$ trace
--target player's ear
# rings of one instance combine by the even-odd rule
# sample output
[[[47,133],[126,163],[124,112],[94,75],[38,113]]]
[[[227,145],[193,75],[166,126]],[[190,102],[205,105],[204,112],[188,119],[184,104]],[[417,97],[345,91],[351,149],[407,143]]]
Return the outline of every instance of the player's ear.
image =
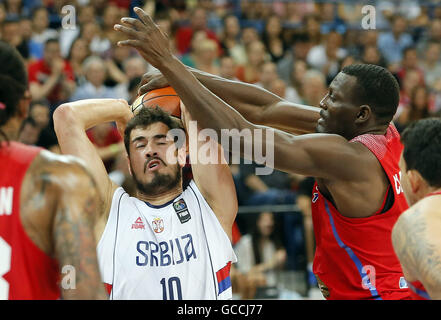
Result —
[[[367,121],[371,116],[372,112],[371,108],[367,105],[363,105],[359,107],[356,117],[355,123],[357,124],[361,124]]]
[[[408,178],[412,191],[412,193],[417,194],[420,192],[423,187],[424,182],[425,184],[424,180],[418,171],[414,170],[408,170],[407,173]]]

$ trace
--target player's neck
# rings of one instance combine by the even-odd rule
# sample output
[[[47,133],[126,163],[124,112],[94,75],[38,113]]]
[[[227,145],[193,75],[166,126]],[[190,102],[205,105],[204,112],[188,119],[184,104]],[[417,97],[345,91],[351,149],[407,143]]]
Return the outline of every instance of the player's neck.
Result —
[[[179,196],[183,192],[182,185],[180,182],[176,187],[168,190],[160,194],[154,196],[148,195],[145,194],[138,190],[137,191],[137,195],[136,197],[140,200],[147,202],[153,205],[158,206],[162,205],[174,199]]]
[[[6,124],[0,127],[0,129],[6,136],[0,135],[0,141],[4,141],[6,137],[8,138],[7,139],[11,141],[18,140],[18,136],[20,128],[20,122],[19,120],[15,118],[11,118]]]

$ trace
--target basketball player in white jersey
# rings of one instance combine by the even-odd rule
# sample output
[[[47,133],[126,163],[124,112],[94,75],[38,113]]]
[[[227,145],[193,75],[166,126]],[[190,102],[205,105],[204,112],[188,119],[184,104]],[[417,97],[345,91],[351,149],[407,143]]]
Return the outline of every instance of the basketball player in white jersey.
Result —
[[[186,160],[186,144],[179,146],[170,138],[170,129],[182,129],[182,121],[159,109],[143,108],[134,117],[126,100],[99,99],[78,101],[62,105],[54,113],[55,128],[62,152],[75,155],[86,161],[98,184],[103,201],[95,231],[99,240],[97,248],[101,274],[108,288],[111,299],[186,299],[232,299],[232,293],[229,273],[230,265],[237,261],[231,243],[232,226],[237,212],[237,199],[233,180],[228,166],[223,158],[223,149],[214,141],[209,142],[220,154],[208,164],[192,163],[193,179],[184,191],[181,172]],[[116,121],[121,133],[125,127],[124,135],[129,167],[137,186],[137,195],[133,198],[110,180],[101,159],[84,131],[102,122]],[[191,119],[181,104],[183,122],[187,127]],[[198,147],[206,142],[197,142]],[[195,144],[190,142],[190,148]]]

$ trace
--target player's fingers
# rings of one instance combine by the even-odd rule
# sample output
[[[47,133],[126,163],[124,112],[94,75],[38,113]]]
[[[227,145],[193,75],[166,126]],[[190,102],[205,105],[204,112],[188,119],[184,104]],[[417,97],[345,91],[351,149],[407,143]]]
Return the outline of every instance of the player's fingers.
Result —
[[[143,10],[140,8],[135,6],[134,11],[145,25],[149,27],[155,27],[156,25],[149,15]]]
[[[145,25],[138,19],[128,17],[124,17],[120,19],[121,23],[125,25],[134,27],[137,30],[141,30],[145,28]]]
[[[115,30],[118,31],[119,31],[125,34],[131,38],[138,38],[139,36],[138,32],[132,28],[127,27],[119,24],[115,24],[114,27]]]
[[[121,47],[132,47],[136,48],[136,49],[141,47],[142,45],[142,43],[138,40],[122,40],[117,42],[117,45]]]

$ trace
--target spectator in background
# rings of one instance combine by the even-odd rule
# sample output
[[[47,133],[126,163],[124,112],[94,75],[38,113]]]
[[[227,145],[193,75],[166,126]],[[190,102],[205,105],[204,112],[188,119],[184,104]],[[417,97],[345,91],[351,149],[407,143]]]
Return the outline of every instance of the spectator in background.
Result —
[[[290,83],[293,88],[294,88],[300,97],[302,94],[302,83],[304,79],[305,75],[308,70],[308,68],[307,64],[305,60],[298,60],[293,64],[290,76],[290,81],[286,83]]]
[[[312,45],[315,46],[321,44],[322,40],[322,36],[320,26],[320,17],[316,14],[312,13],[304,16],[303,24],[302,24],[305,29],[305,30]]]
[[[404,49],[408,47],[413,45],[413,41],[411,36],[406,32],[407,28],[407,22],[405,18],[399,15],[395,15],[392,19],[392,30],[384,33],[381,33],[378,38],[378,47],[380,51],[385,58],[391,72],[396,72],[400,62],[403,57],[403,53]]]
[[[119,35],[115,32],[113,28],[115,24],[120,23],[120,19],[122,16],[120,12],[120,10],[117,5],[110,3],[105,7],[102,18],[102,34],[103,38],[107,39],[112,43],[116,43],[117,39]]]
[[[29,43],[30,53],[31,59],[40,60],[43,56],[45,47],[45,43],[50,39],[58,38],[58,31],[49,28],[49,15],[47,9],[44,7],[38,7],[33,10],[32,15],[32,27],[33,33]]]
[[[238,18],[233,15],[228,15],[223,18],[223,24],[224,28],[220,38],[221,47],[224,54],[231,56],[234,60],[236,64],[244,64],[246,61],[246,52],[245,47],[241,41],[240,33],[241,31]]]
[[[83,65],[83,69],[85,73],[86,77],[86,83],[77,88],[72,97],[71,96],[71,101],[86,99],[94,99],[111,98],[118,99],[123,97],[123,96],[127,97],[128,94],[122,95],[121,93],[122,89],[120,89],[120,92],[104,85],[105,80],[106,76],[106,65],[104,61],[100,57],[94,56],[90,56],[84,61]]]
[[[124,153],[125,148],[120,135],[115,125],[109,122],[110,123],[102,123],[90,129],[86,132],[89,139],[94,145],[105,166],[108,173],[112,171],[116,160],[120,155]]]
[[[237,265],[238,271],[245,276],[245,282],[242,286],[241,299],[248,299],[259,298],[256,294],[257,288],[274,287],[277,285],[277,270],[283,268],[286,260],[286,251],[283,246],[275,225],[274,216],[272,212],[262,212],[257,219],[254,231],[250,234],[243,235],[235,247],[236,254],[239,258]]]
[[[63,57],[67,57],[72,47],[73,41],[79,37],[85,24],[88,23],[95,23],[95,8],[91,5],[84,5],[82,6],[78,6],[77,17],[77,25],[74,29],[68,28],[62,28],[60,31],[60,46]],[[88,47],[90,42],[88,41]]]
[[[441,78],[441,63],[440,59],[441,55],[441,42],[430,42],[427,46],[427,48],[425,52],[424,59],[421,64],[421,67],[423,71],[425,83],[430,87],[434,86],[436,80]]]
[[[326,37],[325,43],[317,45],[311,48],[308,54],[307,59],[308,64],[312,67],[322,72],[325,76],[328,84],[334,78],[339,71],[339,60],[343,59],[347,54],[346,50],[341,47],[342,43],[342,38],[340,34],[332,30]]]
[[[431,112],[430,112],[433,108],[433,101],[428,90],[426,86],[422,85],[417,85],[412,91],[409,104],[401,113],[396,122],[397,124],[397,129],[401,132],[412,122],[431,116]]]
[[[29,113],[30,118],[34,120],[37,127],[39,131],[38,139],[35,144],[35,145],[49,150],[56,153],[61,153],[58,144],[58,140],[54,131],[50,125],[50,113],[49,106],[43,101],[35,101],[31,106]]]
[[[435,18],[430,22],[430,26],[429,27],[418,42],[417,48],[421,56],[422,55],[427,51],[428,45],[432,42],[441,43],[441,18]]]
[[[196,58],[195,56],[199,45],[203,40],[207,39],[206,33],[203,31],[197,31],[192,34],[191,43],[190,47],[187,53],[181,56],[181,61],[186,65],[194,68],[196,65]]]
[[[293,87],[287,86],[285,82],[278,77],[276,63],[268,61],[263,64],[261,72],[260,81],[255,84],[260,86],[269,91],[289,101],[294,102],[300,102],[301,100],[296,91]]]
[[[304,78],[302,82],[301,98],[304,99],[302,103],[308,105],[312,106],[319,107],[321,99],[326,95],[327,90],[326,81],[324,75],[320,71],[314,70],[308,70],[305,74]]]
[[[140,78],[149,70],[150,66],[145,60],[138,55],[134,56],[131,56],[124,60],[122,67],[126,77],[127,77],[128,81],[129,81],[135,78]]]
[[[417,51],[415,47],[408,47],[403,50],[403,58],[401,62],[401,65],[396,74],[401,84],[406,74],[409,70],[413,70],[417,72],[419,74],[420,82],[424,84],[424,74],[423,70],[419,67],[418,60]]]
[[[241,81],[249,83],[255,83],[259,81],[260,77],[260,71],[262,66],[266,59],[266,52],[264,44],[260,41],[251,42],[247,48],[247,63],[244,65],[238,67],[236,71],[236,77]]]
[[[271,15],[266,21],[264,32],[262,37],[263,41],[272,61],[276,63],[281,60],[284,56],[286,50],[286,46],[283,39],[282,32],[282,27],[280,19],[277,15]]]
[[[237,78],[235,77],[236,71],[236,67],[235,60],[230,56],[224,56],[220,58],[220,62],[219,75],[223,78],[230,80],[234,80],[237,81]]]
[[[177,31],[176,36],[177,46],[176,44],[177,49],[180,54],[184,54],[188,52],[190,48],[190,45],[193,34],[198,31],[203,31],[206,35],[206,37],[216,41],[217,45],[219,42],[215,33],[207,28],[207,22],[206,11],[202,8],[196,8],[191,11],[190,16],[190,25],[181,27]]]
[[[241,38],[246,52],[250,44],[256,41],[260,41],[260,37],[258,31],[253,27],[249,26],[242,28],[242,33]],[[247,57],[246,60],[247,62]]]
[[[57,39],[50,39],[45,42],[43,58],[29,65],[28,70],[30,89],[33,101],[48,99],[52,110],[61,103],[67,100],[75,89],[75,83],[74,74],[71,65],[61,57],[60,47]]]
[[[361,59],[362,63],[369,64],[374,64],[382,67],[386,67],[386,62],[384,58],[382,56],[376,45],[374,46],[368,45],[370,46],[365,46],[362,54]]]
[[[201,41],[197,45],[193,56],[195,68],[212,74],[219,75],[219,69],[217,61],[218,49],[217,43],[213,40],[206,38]]]
[[[91,53],[88,46],[87,42],[82,38],[78,38],[73,41],[70,49],[67,56],[67,60],[71,66],[74,74],[76,85],[80,86],[86,82],[85,75],[83,68],[83,62]]]
[[[111,42],[107,39],[102,36],[101,32],[101,28],[97,22],[93,21],[91,22],[86,22],[82,27],[80,33],[80,37],[84,39],[88,44],[89,48],[93,55],[102,55],[111,48]]]
[[[305,33],[301,33],[297,34],[294,34],[292,39],[291,50],[288,50],[284,58],[280,60],[277,64],[278,73],[281,79],[282,79],[288,84],[298,89],[296,85],[292,80],[292,71],[295,69],[294,64],[300,61],[306,61],[309,52],[312,46],[312,42],[310,41],[309,36]]]
[[[394,119],[398,118],[403,110],[407,108],[410,104],[412,93],[414,89],[419,85],[423,85],[422,79],[420,74],[418,71],[411,69],[406,72],[404,78],[399,86],[401,87],[399,105]]]
[[[19,134],[18,141],[24,144],[29,145],[34,145],[37,143],[40,132],[40,130],[37,125],[35,121],[31,118],[28,118],[23,121],[21,129]]]
[[[20,25],[20,19],[17,17],[9,17],[4,20],[2,24],[1,35],[1,39],[17,49],[24,59],[29,59],[29,45],[27,40],[23,38],[22,31]]]

